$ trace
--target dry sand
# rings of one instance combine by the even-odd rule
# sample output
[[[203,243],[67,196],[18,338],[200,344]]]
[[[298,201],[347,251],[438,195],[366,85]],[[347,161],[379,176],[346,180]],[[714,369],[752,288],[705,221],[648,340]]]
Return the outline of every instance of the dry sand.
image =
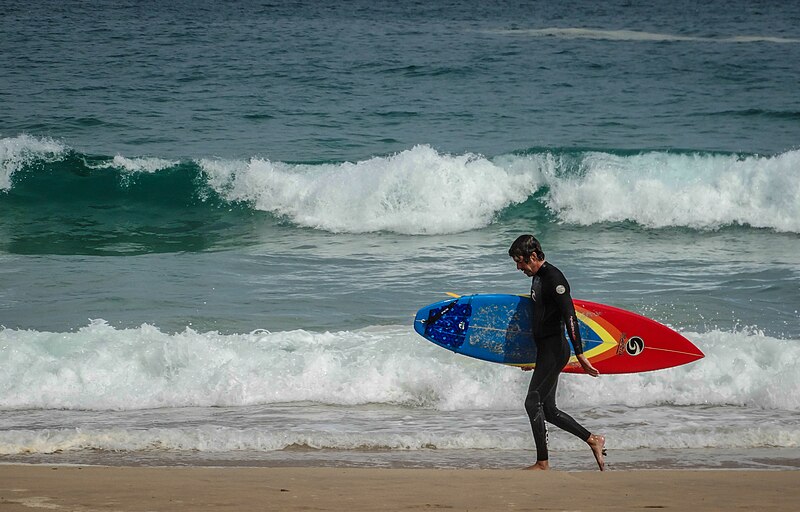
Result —
[[[351,511],[372,510],[426,510],[445,509],[479,511],[526,510],[568,510],[603,511],[668,509],[686,511],[711,510],[776,510],[797,512],[800,508],[800,471],[685,471],[531,472],[516,470],[359,469],[347,468],[302,468],[102,467],[2,465],[0,469],[0,512],[30,511],[34,509],[65,511],[220,511],[275,510],[286,511],[329,510]]]

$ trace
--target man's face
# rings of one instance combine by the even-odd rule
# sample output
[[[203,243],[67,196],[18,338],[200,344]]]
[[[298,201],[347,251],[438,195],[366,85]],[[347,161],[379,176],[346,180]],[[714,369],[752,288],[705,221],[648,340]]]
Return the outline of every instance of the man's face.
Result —
[[[523,257],[514,257],[513,260],[516,264],[516,268],[524,273],[529,277],[533,277],[540,266],[539,262],[535,258],[531,257],[526,262]]]

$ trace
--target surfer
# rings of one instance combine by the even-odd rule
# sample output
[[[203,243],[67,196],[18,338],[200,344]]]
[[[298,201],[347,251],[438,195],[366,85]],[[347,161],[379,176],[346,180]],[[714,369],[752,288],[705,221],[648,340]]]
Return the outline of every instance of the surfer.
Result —
[[[530,420],[537,452],[537,463],[526,469],[539,470],[549,470],[546,421],[584,440],[591,448],[600,470],[604,470],[605,438],[591,433],[570,416],[557,408],[555,399],[559,375],[569,359],[570,351],[565,334],[565,327],[571,341],[576,358],[586,373],[594,377],[600,375],[583,353],[582,341],[568,282],[560,270],[545,260],[545,255],[538,240],[533,235],[522,235],[515,240],[508,251],[509,256],[515,261],[517,269],[532,278],[531,295],[534,305],[532,329],[537,351],[535,367],[527,366],[521,368],[526,371],[534,370],[525,402],[525,408]]]

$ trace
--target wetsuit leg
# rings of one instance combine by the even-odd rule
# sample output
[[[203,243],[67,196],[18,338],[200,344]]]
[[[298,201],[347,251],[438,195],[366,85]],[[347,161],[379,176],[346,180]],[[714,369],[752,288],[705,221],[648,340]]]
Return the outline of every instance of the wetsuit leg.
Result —
[[[529,417],[537,450],[537,461],[548,460],[547,435],[545,420],[585,441],[591,436],[590,432],[578,423],[570,416],[557,408],[555,399],[559,375],[569,359],[570,354],[569,347],[564,339],[556,338],[537,341],[537,361],[531,381],[525,403],[525,407]]]
[[[556,387],[558,377],[563,365],[559,366],[552,349],[542,342],[537,342],[537,355],[536,364],[525,401],[525,408],[529,418],[537,451],[537,461],[543,461],[548,460],[547,438],[547,429],[545,423],[545,413],[543,407],[543,399],[549,396],[552,389]]]
[[[557,387],[557,381],[548,396],[544,400],[542,406],[544,416],[546,421],[576,436],[585,442],[591,437],[591,433],[570,416],[557,408],[555,399]]]
[[[557,408],[556,401],[557,385],[558,383],[557,378],[549,394],[545,396],[542,403],[545,419],[550,423],[578,437],[583,441],[587,441],[592,434],[570,416]],[[570,352],[566,339],[561,339],[559,358],[557,358],[560,370],[569,362]]]

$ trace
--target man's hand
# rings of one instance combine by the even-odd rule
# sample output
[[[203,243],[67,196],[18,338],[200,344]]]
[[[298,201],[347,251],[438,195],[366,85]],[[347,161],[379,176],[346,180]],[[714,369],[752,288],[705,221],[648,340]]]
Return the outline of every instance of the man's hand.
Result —
[[[584,354],[576,355],[578,361],[585,372],[587,374],[593,377],[599,376],[599,371],[595,368],[591,364]]]

